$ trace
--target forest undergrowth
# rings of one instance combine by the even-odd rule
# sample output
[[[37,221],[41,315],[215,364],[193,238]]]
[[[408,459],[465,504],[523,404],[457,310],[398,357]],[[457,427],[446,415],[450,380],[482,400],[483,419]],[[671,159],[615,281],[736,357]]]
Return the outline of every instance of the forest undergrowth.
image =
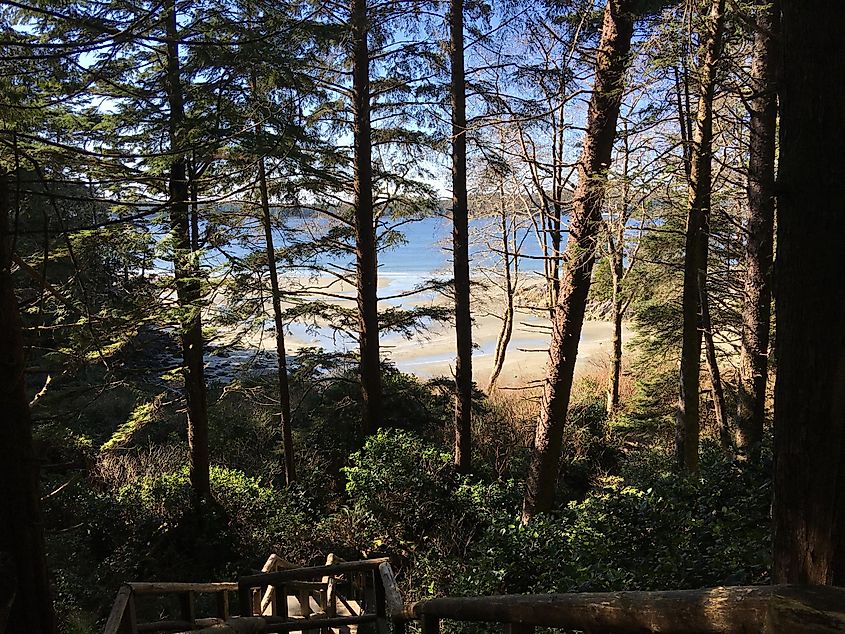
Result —
[[[37,433],[43,458],[51,464],[42,481],[45,527],[59,613],[65,632],[94,632],[106,616],[119,583],[129,580],[224,581],[258,569],[271,551],[300,565],[321,564],[330,551],[348,559],[389,555],[407,601],[433,596],[679,588],[768,583],[770,567],[770,450],[757,466],[735,461],[711,438],[704,442],[699,476],[679,476],[671,452],[671,402],[654,388],[660,381],[629,381],[627,408],[609,418],[605,404],[605,377],[592,372],[578,382],[566,428],[557,507],[524,527],[519,520],[537,403],[531,392],[500,390],[491,396],[475,392],[473,418],[475,446],[473,472],[459,476],[452,462],[452,382],[446,379],[424,381],[385,366],[385,427],[365,440],[360,431],[360,393],[351,370],[326,371],[301,360],[294,367],[296,484],[285,486],[271,379],[248,378],[212,392],[210,411],[212,459],[212,500],[194,511],[183,428],[176,406],[116,384],[81,411],[72,431],[56,419],[40,425]]]

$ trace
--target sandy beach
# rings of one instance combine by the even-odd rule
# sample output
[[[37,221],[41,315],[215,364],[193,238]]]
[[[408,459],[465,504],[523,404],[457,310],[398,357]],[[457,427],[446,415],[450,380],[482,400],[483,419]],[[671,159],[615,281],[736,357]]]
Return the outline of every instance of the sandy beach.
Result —
[[[381,341],[382,356],[396,364],[399,369],[426,378],[452,374],[455,354],[454,327],[449,323],[434,323],[425,331],[409,339],[393,333],[384,334]],[[547,362],[550,334],[549,319],[545,312],[522,309],[517,311],[512,335],[498,385],[513,387],[525,385],[544,376]],[[502,321],[493,315],[501,314],[504,297],[490,292],[477,292],[473,298],[473,338],[474,342],[473,371],[476,383],[486,388],[494,362],[494,353]],[[322,300],[352,308],[355,304],[355,288],[348,283],[328,278],[289,277],[284,279],[283,289],[303,301]],[[581,371],[609,365],[612,324],[606,321],[585,321],[576,367]],[[330,329],[306,328],[304,324],[293,323],[286,330],[286,346],[289,354],[305,347],[322,347],[326,349],[355,348],[355,342],[342,336],[333,338]],[[414,286],[416,279],[383,273],[379,281],[380,297],[390,297]],[[263,331],[249,333],[241,339],[241,345],[272,351],[275,346],[275,338],[269,324]],[[428,305],[449,305],[449,300],[441,295],[424,294],[399,301],[387,300],[383,304],[411,306]],[[623,331],[623,341],[629,341],[633,333],[626,324]],[[224,344],[230,336],[221,332],[220,343]],[[267,316],[273,315],[268,301]]]
[[[383,354],[403,370],[424,377],[451,375],[454,366],[455,346],[454,331],[448,324],[435,327],[428,337],[409,341],[387,338],[382,345]],[[544,376],[548,359],[549,334],[521,324],[531,323],[547,325],[548,321],[520,314],[507,350],[506,359],[498,381],[498,385],[513,387],[525,385]],[[576,367],[580,370],[587,370],[595,366],[604,367],[609,364],[612,332],[612,323],[604,321],[586,321],[583,328]],[[482,387],[487,386],[494,361],[494,353],[501,322],[493,318],[476,318],[473,327],[473,337],[475,348],[473,355],[473,372],[475,381]],[[623,341],[630,338],[632,334],[627,325],[623,330]]]

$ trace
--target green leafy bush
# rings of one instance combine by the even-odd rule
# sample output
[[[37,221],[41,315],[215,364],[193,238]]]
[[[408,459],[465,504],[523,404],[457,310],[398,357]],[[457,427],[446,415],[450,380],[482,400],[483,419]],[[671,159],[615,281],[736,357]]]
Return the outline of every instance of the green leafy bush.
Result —
[[[766,467],[750,467],[731,462],[714,446],[703,447],[701,477],[692,479],[677,475],[665,457],[631,461],[625,477],[609,477],[603,487],[590,493],[583,501],[571,503],[559,513],[536,518],[526,528],[520,525],[515,515],[500,515],[479,541],[466,575],[451,592],[471,594],[529,592],[603,591],[627,589],[660,589],[767,583],[769,566],[769,509],[770,481]]]
[[[352,506],[371,520],[376,528],[380,542],[396,547],[413,544],[430,537],[444,528],[445,516],[453,511],[452,495],[458,481],[450,453],[424,441],[411,432],[383,429],[368,439],[362,450],[350,456],[350,465],[343,470],[347,480],[347,490]]]
[[[210,566],[217,575],[241,564],[256,565],[273,550],[286,557],[299,554],[302,542],[301,532],[306,524],[302,498],[296,492],[275,489],[262,484],[258,478],[248,476],[237,470],[212,466],[210,475],[213,503],[203,502],[204,508],[195,511],[187,467],[175,472],[145,477],[137,483],[123,487],[115,496],[125,522],[148,543],[147,554],[166,568],[148,574],[186,572],[185,563],[194,560],[204,568],[203,573],[208,575]],[[173,570],[167,570],[168,562],[176,564]],[[162,556],[165,551],[173,556]]]

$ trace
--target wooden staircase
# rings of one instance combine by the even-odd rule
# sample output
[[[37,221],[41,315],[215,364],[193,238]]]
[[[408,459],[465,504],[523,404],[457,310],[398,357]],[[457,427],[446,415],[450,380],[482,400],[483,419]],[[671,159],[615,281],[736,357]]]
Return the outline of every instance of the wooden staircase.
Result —
[[[104,630],[105,634],[134,634],[146,632],[212,632],[218,634],[264,632],[318,632],[322,634],[357,634],[359,626],[370,626],[381,634],[388,634],[386,595],[391,594],[393,605],[400,604],[387,558],[345,562],[330,553],[324,566],[300,568],[272,553],[258,574],[244,577],[235,582],[205,583],[135,582],[122,584]],[[147,621],[141,620],[139,614],[153,606],[166,616]],[[237,599],[237,615],[233,615],[230,609],[232,595]]]

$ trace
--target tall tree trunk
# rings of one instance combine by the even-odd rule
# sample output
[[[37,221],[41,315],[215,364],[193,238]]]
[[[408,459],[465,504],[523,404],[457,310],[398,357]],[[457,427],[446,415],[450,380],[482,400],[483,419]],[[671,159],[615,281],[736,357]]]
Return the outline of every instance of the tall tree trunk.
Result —
[[[783,0],[783,69],[780,96],[781,127],[778,187],[776,277],[776,342],[777,377],[775,390],[774,565],[774,583],[845,585],[845,270],[842,245],[845,234],[845,129],[841,118],[845,112],[845,75],[845,14],[840,3],[827,0]]]
[[[203,358],[204,346],[200,307],[201,290],[198,254],[192,247],[192,237],[187,174],[186,140],[184,102],[179,55],[177,14],[174,1],[168,6],[167,25],[167,91],[170,110],[169,125],[171,159],[170,180],[170,223],[174,241],[174,273],[179,311],[184,376],[187,406],[188,439],[190,456],[190,477],[194,493],[199,498],[210,498],[207,396]]]
[[[550,250],[551,255],[545,255],[551,258],[549,265],[549,274],[550,279],[549,290],[549,316],[553,318],[555,308],[560,292],[560,274],[562,255],[561,256],[562,233],[561,229],[562,209],[562,204],[556,200],[552,206],[552,214],[549,220],[549,230],[551,247]]]
[[[10,225],[10,201],[8,175],[0,171],[0,412],[0,445],[3,449],[3,456],[0,460],[0,498],[3,510],[0,514],[0,581],[0,630],[13,634],[51,634],[56,631],[52,600],[45,558],[43,532],[40,514],[39,467],[33,447],[29,405],[25,389],[25,367],[21,320],[11,272],[13,258]]]
[[[720,55],[724,15],[724,0],[713,0],[702,36],[701,62],[698,71],[698,107],[690,151],[689,203],[686,236],[682,306],[683,317],[679,399],[676,423],[676,459],[681,469],[695,474],[699,467],[700,404],[701,328],[699,276],[707,271],[712,175],[712,132],[713,102],[717,63]]]
[[[455,411],[455,447],[454,460],[459,472],[468,473],[471,467],[472,364],[472,326],[470,306],[470,291],[468,209],[466,152],[466,115],[463,20],[463,0],[450,0],[450,25],[451,37],[450,48],[452,116],[452,175],[453,259],[457,356],[455,371],[456,388]]]
[[[771,272],[773,260],[773,241],[775,202],[775,142],[777,118],[777,100],[776,89],[778,58],[777,44],[780,17],[778,1],[757,8],[752,71],[752,97],[750,101],[750,126],[748,184],[749,215],[747,228],[745,289],[742,313],[743,322],[739,369],[738,404],[734,442],[739,456],[757,461],[763,433],[768,372],[768,353],[770,330],[771,292]]]
[[[351,36],[353,71],[354,200],[356,247],[357,284],[357,301],[359,317],[359,340],[360,362],[359,368],[362,390],[363,410],[362,414],[363,432],[368,435],[380,427],[382,412],[382,391],[379,347],[377,251],[374,218],[372,154],[369,75],[368,22],[366,0],[351,0]]]
[[[549,353],[550,358],[524,498],[522,521],[526,524],[535,513],[549,511],[553,505],[559,466],[563,430],[569,402],[578,347],[596,252],[596,245],[602,220],[601,214],[608,168],[610,164],[623,90],[624,73],[627,65],[633,28],[633,0],[609,0],[605,9],[600,43],[597,52],[596,71],[583,148],[578,167],[579,178],[574,197],[561,288],[553,319],[553,330]]]
[[[259,176],[259,185],[268,269],[270,278],[274,323],[276,333],[277,373],[284,458],[284,464],[286,484],[290,485],[296,480],[293,454],[291,406],[288,376],[287,372],[283,314],[282,315],[281,299],[273,236],[264,156],[258,160]]]
[[[516,236],[516,227],[514,227],[514,240],[513,251],[510,247],[510,242],[504,198],[504,191],[503,186],[500,190],[500,207],[502,239],[506,300],[504,312],[502,316],[502,326],[498,335],[492,371],[488,384],[487,393],[491,394],[498,380],[504,364],[508,347],[512,336],[515,312],[514,308],[515,280],[518,270],[518,264]],[[514,270],[512,275],[511,268],[511,262],[513,262]]]

